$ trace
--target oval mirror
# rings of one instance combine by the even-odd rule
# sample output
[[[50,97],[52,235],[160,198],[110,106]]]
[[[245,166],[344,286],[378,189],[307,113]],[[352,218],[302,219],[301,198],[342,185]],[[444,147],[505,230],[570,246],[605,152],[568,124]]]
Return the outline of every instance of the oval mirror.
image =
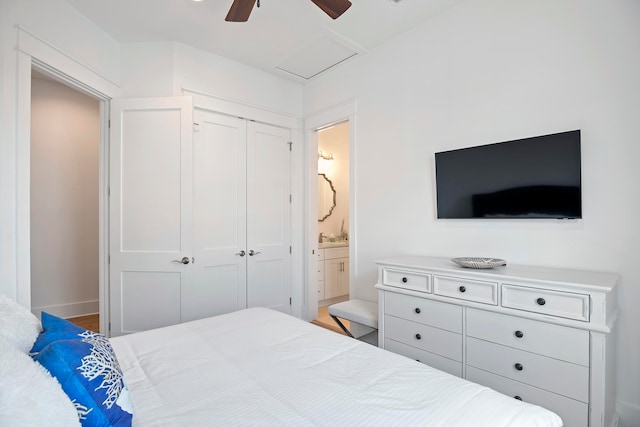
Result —
[[[318,174],[318,221],[321,222],[330,216],[336,205],[336,191],[331,180],[329,180],[325,174]]]

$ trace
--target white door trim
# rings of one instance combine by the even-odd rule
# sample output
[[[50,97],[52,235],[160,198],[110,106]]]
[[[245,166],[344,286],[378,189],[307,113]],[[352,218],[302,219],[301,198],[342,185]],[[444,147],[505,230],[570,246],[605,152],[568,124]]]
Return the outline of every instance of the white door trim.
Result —
[[[292,130],[297,130],[300,126],[300,119],[289,114],[277,112],[262,107],[220,97],[192,89],[182,87],[182,95],[193,97],[194,107],[209,111],[238,117]]]
[[[318,249],[317,200],[317,178],[318,142],[317,131],[337,123],[347,121],[349,122],[349,192],[350,196],[349,211],[349,234],[350,238],[349,251],[350,262],[349,293],[352,298],[354,294],[354,278],[357,274],[357,216],[356,177],[357,165],[355,160],[356,150],[356,100],[350,100],[343,103],[323,110],[305,117],[304,121],[306,154],[305,181],[306,189],[305,212],[306,223],[305,260],[306,296],[302,314],[303,318],[310,321],[317,318],[318,309],[317,290],[317,253]]]

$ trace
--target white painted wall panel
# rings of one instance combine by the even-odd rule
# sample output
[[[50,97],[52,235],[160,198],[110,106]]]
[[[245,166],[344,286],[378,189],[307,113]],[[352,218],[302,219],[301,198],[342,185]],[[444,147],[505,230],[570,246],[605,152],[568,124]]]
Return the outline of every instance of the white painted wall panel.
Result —
[[[32,305],[37,311],[41,309],[60,316],[76,316],[98,312],[98,229],[98,165],[100,128],[99,123],[99,105],[97,101],[56,82],[34,79],[32,84],[31,177],[31,257]]]
[[[182,88],[194,89],[224,99],[232,100],[265,109],[274,112],[300,117],[302,109],[303,88],[302,84],[249,67],[235,62],[179,43],[174,43],[174,93],[180,95]]]
[[[562,1],[513,2],[505,0],[483,0],[461,3],[367,55],[332,70],[305,86],[305,116],[352,99],[357,99],[356,133],[357,137],[355,198],[358,208],[355,220],[357,252],[353,297],[375,300],[375,259],[406,254],[501,257],[510,262],[614,271],[621,274],[617,392],[624,427],[640,425],[640,343],[638,327],[640,316],[634,302],[640,299],[640,273],[636,266],[640,210],[637,123],[640,112],[640,55],[640,3],[632,0],[606,2],[570,0]],[[435,220],[434,152],[573,129],[582,129],[583,221],[528,220]]]

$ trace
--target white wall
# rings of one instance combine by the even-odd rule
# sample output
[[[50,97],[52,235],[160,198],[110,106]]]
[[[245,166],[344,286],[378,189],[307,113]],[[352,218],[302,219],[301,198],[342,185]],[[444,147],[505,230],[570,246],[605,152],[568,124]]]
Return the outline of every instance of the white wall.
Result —
[[[303,96],[303,86],[299,83],[252,68],[239,63],[175,42],[174,63],[175,68],[174,85],[174,93],[178,94],[184,88],[197,90],[220,98],[226,99],[297,118],[301,117]]]
[[[345,231],[349,232],[349,122],[344,122],[318,132],[318,149],[326,154],[333,153],[334,160],[331,161],[331,169],[326,174],[333,184],[336,191],[336,206],[331,215],[322,222],[318,222],[318,232],[323,232],[326,237],[333,233],[338,238],[343,219]]]
[[[131,43],[122,45],[123,97],[140,97],[182,95],[185,89],[271,111],[300,118],[302,109],[302,85],[297,83],[176,42],[158,42],[156,43]]]
[[[174,95],[173,90],[174,60],[174,42],[156,42],[154,43],[133,43],[123,44],[121,50],[122,76],[123,82],[122,97],[157,97]]]
[[[31,127],[31,296],[32,310],[37,316],[41,310],[63,317],[79,316],[98,312],[99,277],[98,196],[100,125],[99,102],[57,82],[35,78],[32,82]]]
[[[358,254],[354,297],[375,300],[376,259],[405,254],[445,256],[496,256],[515,263],[612,271],[621,274],[617,394],[624,427],[640,426],[640,311],[634,307],[640,296],[640,271],[637,267],[640,208],[640,148],[637,125],[640,114],[640,3],[633,0],[603,2],[592,0],[538,1],[476,0],[464,2],[357,61],[350,62],[309,83],[305,89],[305,115],[357,98],[356,135],[357,139],[355,195],[358,208],[356,221]],[[523,220],[435,220],[434,152],[573,129],[582,129],[583,221]]]

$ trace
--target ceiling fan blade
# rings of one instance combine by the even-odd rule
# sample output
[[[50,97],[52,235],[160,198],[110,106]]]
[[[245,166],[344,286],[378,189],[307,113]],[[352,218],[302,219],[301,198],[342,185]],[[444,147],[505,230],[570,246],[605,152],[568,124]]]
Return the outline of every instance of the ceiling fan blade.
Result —
[[[326,13],[333,19],[336,19],[344,13],[352,4],[349,0],[312,0],[314,4],[315,4]]]
[[[246,22],[248,19],[254,7],[256,0],[234,0],[226,17],[224,21],[235,22]]]

